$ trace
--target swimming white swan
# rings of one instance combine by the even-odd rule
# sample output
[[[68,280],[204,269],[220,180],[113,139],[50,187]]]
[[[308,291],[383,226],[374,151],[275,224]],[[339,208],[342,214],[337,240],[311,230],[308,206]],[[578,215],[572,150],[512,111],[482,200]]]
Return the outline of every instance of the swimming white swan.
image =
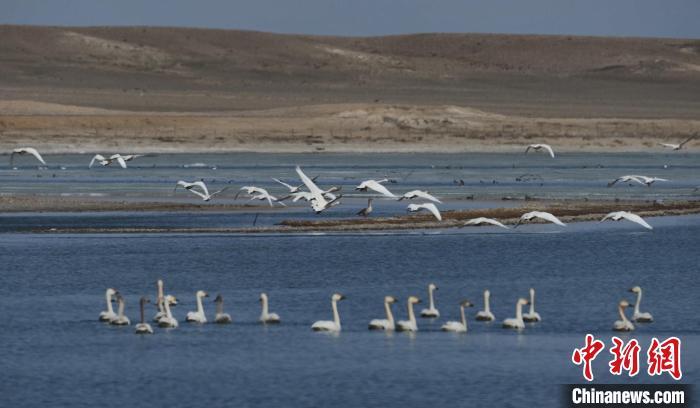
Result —
[[[409,204],[406,211],[412,212],[416,212],[421,210],[425,210],[429,211],[434,215],[437,220],[442,221],[442,217],[440,212],[436,206],[432,203],[424,203],[420,204]]]
[[[428,286],[429,307],[422,310],[421,313],[421,317],[436,318],[440,316],[439,310],[435,307],[434,296],[434,291],[439,289],[434,283],[430,283]]]
[[[649,230],[653,230],[653,227],[647,223],[644,219],[637,215],[630,212],[624,211],[619,211],[615,212],[612,212],[606,215],[600,222],[606,221],[606,220],[610,219],[615,221],[619,221],[623,219],[636,223],[640,225]]]
[[[124,315],[125,304],[125,300],[121,294],[117,292],[116,297],[117,302],[118,306],[118,311],[117,315],[114,319],[110,320],[110,325],[117,325],[121,326],[126,325],[130,325],[130,321],[128,317]]]
[[[324,191],[320,189],[302,170],[299,166],[296,166],[296,171],[302,181],[311,194],[311,199],[309,201],[312,208],[317,214],[340,203],[339,201],[342,195],[329,199],[327,195],[331,190],[336,191],[339,189],[335,188]]]
[[[491,321],[495,320],[495,316],[490,310],[490,292],[488,289],[483,291],[484,303],[484,310],[480,311],[476,314],[476,321]]]
[[[166,314],[158,321],[158,327],[173,328],[177,328],[179,324],[177,320],[174,318],[170,309],[171,302],[176,301],[174,297],[170,295],[166,295],[162,301],[162,306]]]
[[[477,218],[471,219],[465,222],[464,226],[480,225],[484,224],[488,224],[500,227],[505,229],[509,229],[509,227],[494,219],[483,217],[479,217]]]
[[[202,298],[209,297],[208,293],[202,290],[196,291],[196,296],[197,310],[194,312],[188,312],[186,318],[186,322],[202,323],[206,323],[207,319],[203,307]]]
[[[367,207],[365,208],[364,208],[357,213],[357,215],[366,217],[370,215],[371,214],[373,210],[372,203],[373,199],[371,198],[368,199]]]
[[[374,319],[370,321],[369,326],[369,330],[382,330],[391,331],[395,330],[395,322],[391,307],[397,300],[394,296],[385,296],[384,301],[384,306],[386,315],[386,319]]]
[[[442,331],[460,332],[463,333],[467,332],[467,322],[465,314],[465,307],[471,307],[474,305],[466,299],[460,303],[460,307],[461,321],[449,321],[440,327]]]
[[[46,165],[46,163],[42,157],[36,149],[31,147],[23,147],[21,148],[17,148],[13,150],[10,156],[10,166],[13,167],[14,156],[17,155],[24,156],[22,155],[30,154],[36,158],[40,162],[44,165]]]
[[[216,313],[214,322],[218,324],[228,324],[232,322],[231,316],[223,311],[223,298],[219,293],[214,301],[216,308]]]
[[[340,319],[338,311],[337,302],[346,298],[344,297],[346,296],[336,293],[332,295],[332,301],[333,321],[319,321],[315,322],[312,326],[312,330],[317,331],[341,332],[341,326]]]
[[[523,298],[519,298],[516,304],[516,318],[508,318],[503,321],[502,326],[504,328],[521,329],[525,328],[522,311],[522,306],[527,305],[528,301]]]
[[[269,302],[268,297],[266,293],[261,293],[259,300],[261,302],[262,312],[261,310],[260,321],[264,324],[273,324],[280,323],[280,318],[278,314],[269,312]]]
[[[112,288],[107,288],[105,295],[107,307],[107,311],[102,311],[99,316],[99,321],[108,322],[117,317],[117,316],[113,309],[112,302],[112,297],[118,292]]]
[[[413,332],[418,331],[418,329],[413,307],[413,305],[421,303],[420,299],[415,296],[410,296],[407,302],[408,316],[408,320],[400,321],[396,322],[396,331],[408,331]]]
[[[156,301],[158,312],[154,316],[152,321],[157,322],[166,315],[165,310],[163,306],[164,292],[164,285],[163,280],[159,279],[156,283],[157,283],[157,294]],[[169,306],[174,306],[178,304],[177,299],[173,296],[169,296],[170,301],[169,302]]]
[[[525,153],[527,153],[531,149],[536,150],[534,151],[539,151],[543,149],[547,151],[552,158],[556,157],[555,156],[554,152],[551,146],[547,144],[531,144],[526,148]]]
[[[141,297],[140,302],[140,322],[135,327],[135,334],[153,334],[154,332],[152,328],[149,324],[145,322],[145,303],[151,303],[149,299],[145,297]]]
[[[627,318],[625,314],[625,308],[629,307],[630,305],[628,301],[623,299],[619,302],[618,307],[618,312],[620,316],[620,320],[614,322],[613,329],[616,331],[633,331],[635,328],[633,324]]]
[[[359,191],[365,191],[372,190],[389,198],[397,198],[397,196],[392,193],[384,186],[380,183],[388,182],[388,179],[377,180],[369,179],[371,180],[366,180],[359,184],[355,189]]]
[[[628,291],[637,294],[637,298],[635,304],[632,320],[639,323],[646,323],[653,322],[653,317],[650,313],[646,312],[640,312],[640,305],[642,297],[642,290],[640,286],[635,286]]]
[[[664,147],[675,151],[680,150],[684,147],[683,146],[695,138],[696,135],[693,135],[685,140],[678,144],[668,143],[658,143],[659,145]]]
[[[522,215],[514,227],[516,228],[524,221],[528,221],[534,218],[539,218],[553,223],[560,226],[567,226],[562,222],[555,216],[550,213],[546,212],[538,211],[532,211]]]
[[[399,201],[406,199],[422,198],[431,201],[442,204],[442,202],[437,198],[430,194],[426,191],[418,190],[412,190],[402,195],[399,199]]]
[[[534,288],[530,288],[529,291],[530,296],[529,307],[529,312],[524,314],[522,319],[526,322],[540,322],[541,318],[539,314],[535,310],[535,292]]]

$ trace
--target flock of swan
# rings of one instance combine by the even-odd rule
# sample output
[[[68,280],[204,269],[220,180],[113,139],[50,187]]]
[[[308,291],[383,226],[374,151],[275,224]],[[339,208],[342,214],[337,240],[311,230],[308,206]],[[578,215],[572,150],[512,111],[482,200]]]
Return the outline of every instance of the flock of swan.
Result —
[[[421,299],[414,295],[407,298],[407,320],[396,320],[391,306],[399,301],[393,296],[384,296],[385,317],[371,320],[368,325],[368,330],[378,330],[404,332],[415,332],[419,330],[414,306],[421,303]],[[515,305],[515,316],[503,320],[501,326],[506,329],[522,330],[526,327],[525,323],[536,323],[542,320],[540,314],[535,311],[535,289],[529,288],[529,299],[518,298]],[[127,326],[132,323],[125,313],[125,299],[117,289],[109,288],[105,291],[106,309],[99,314],[99,321],[118,326]],[[156,282],[157,288],[157,311],[152,320],[158,327],[174,329],[180,325],[177,319],[173,314],[171,307],[178,304],[178,299],[174,296],[165,294],[163,279]],[[620,320],[614,322],[613,329],[617,331],[631,331],[635,329],[633,322],[642,323],[649,323],[653,321],[652,315],[639,309],[642,297],[642,290],[638,285],[628,290],[637,295],[633,314],[631,320],[626,317],[625,309],[632,305],[626,300],[620,301],[618,305]],[[334,293],[331,297],[332,320],[318,320],[311,325],[312,331],[340,332],[342,329],[338,303],[346,298],[339,293]],[[207,324],[208,320],[204,306],[204,299],[210,297],[207,291],[199,290],[195,293],[196,303],[196,310],[187,313],[185,319],[188,323]],[[459,301],[460,320],[446,322],[440,327],[442,331],[464,333],[468,331],[466,308],[475,306],[468,300]],[[262,292],[259,297],[261,307],[259,321],[263,324],[278,324],[282,321],[277,313],[270,312],[268,295]],[[428,286],[428,307],[421,310],[420,317],[434,319],[441,317],[436,305],[434,292],[439,288],[431,282]],[[146,296],[140,298],[140,321],[135,327],[135,334],[154,334],[154,330],[146,320],[145,307],[150,301]],[[476,313],[474,319],[481,322],[490,322],[496,319],[490,307],[490,290],[483,291],[483,309]],[[214,324],[229,324],[233,322],[231,315],[224,312],[224,301],[220,294],[214,299],[215,307]],[[529,306],[529,311],[523,314],[523,306]],[[113,302],[117,302],[117,312],[114,311]]]
[[[298,165],[296,171],[302,183],[293,185],[273,177],[275,182],[285,187],[288,191],[286,195],[278,198],[262,187],[254,186],[242,186],[235,196],[234,200],[243,194],[251,200],[266,201],[271,208],[276,205],[285,206],[284,201],[290,199],[294,202],[305,200],[317,214],[340,204],[341,194],[334,194],[340,191],[341,187],[334,186],[327,188],[321,188],[316,183],[317,177],[309,178]],[[380,198],[400,201],[420,199],[424,202],[407,204],[406,212],[418,212],[425,211],[433,215],[436,220],[442,221],[443,217],[437,204],[442,204],[441,200],[427,191],[413,190],[397,196],[384,184],[392,180],[386,179],[377,180],[373,179],[365,180],[355,187],[356,191],[366,192],[371,191],[378,194]],[[179,180],[174,187],[173,193],[180,187],[207,202],[227,190],[230,185],[216,191],[210,191],[204,180],[192,181]],[[91,168],[96,162],[106,167],[116,162],[123,168],[127,168],[127,162],[144,155],[124,155],[117,153],[107,157],[97,153],[88,164]],[[618,221],[625,220],[639,225],[649,230],[654,229],[642,217],[627,211],[616,211],[605,215],[600,221]],[[517,228],[521,223],[537,219],[563,227],[567,225],[551,213],[540,211],[531,211],[522,215],[513,228]],[[640,175],[624,175],[608,183],[608,188],[620,183],[636,183],[649,186],[656,182],[670,181],[663,178]],[[481,217],[467,220],[462,226],[475,226],[487,224],[506,229],[511,229],[500,221],[490,218]],[[32,155],[45,166],[46,163],[38,151],[31,147],[13,149],[10,159],[12,166],[15,155]],[[524,153],[531,151],[545,151],[554,159],[554,151],[550,145],[541,143],[528,145]],[[357,212],[358,216],[368,217],[374,211],[373,202],[374,198],[370,198],[366,207]],[[693,136],[679,144],[661,144],[665,147],[678,150],[695,137]]]

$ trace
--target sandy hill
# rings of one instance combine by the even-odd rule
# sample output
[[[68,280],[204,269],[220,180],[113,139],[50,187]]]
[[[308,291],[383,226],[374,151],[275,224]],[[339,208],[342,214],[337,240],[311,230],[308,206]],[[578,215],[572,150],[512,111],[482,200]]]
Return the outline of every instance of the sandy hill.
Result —
[[[0,142],[9,146],[33,136],[119,138],[120,132],[139,138],[152,136],[164,143],[187,143],[193,132],[229,146],[244,144],[260,132],[283,135],[292,146],[299,134],[351,141],[359,134],[374,135],[379,127],[387,132],[379,137],[396,142],[405,131],[421,132],[408,138],[408,143],[417,138],[429,144],[431,131],[468,138],[503,134],[534,138],[539,135],[597,137],[602,133],[616,137],[630,137],[636,132],[667,137],[695,132],[700,115],[700,40],[461,34],[425,34],[356,38],[274,34],[248,31],[141,27],[96,27],[92,28],[0,26]],[[484,113],[466,119],[465,109]],[[605,125],[617,129],[610,134]],[[620,132],[619,119],[626,129]],[[144,149],[156,142],[145,142]]]

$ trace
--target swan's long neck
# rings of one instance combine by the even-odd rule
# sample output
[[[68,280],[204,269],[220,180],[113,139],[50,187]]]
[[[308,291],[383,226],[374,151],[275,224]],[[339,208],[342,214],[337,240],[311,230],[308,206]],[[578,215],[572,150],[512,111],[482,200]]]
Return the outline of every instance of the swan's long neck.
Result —
[[[164,297],[162,304],[167,317],[170,319],[174,318],[173,317],[170,308],[169,302]]]
[[[140,302],[140,321],[142,324],[145,323],[145,316],[144,318],[145,310],[145,302]]]
[[[408,312],[409,320],[412,324],[416,324],[416,320],[413,307],[413,304],[409,299],[408,304]]]
[[[106,294],[106,296],[107,310],[109,314],[113,314],[114,313],[111,301],[111,295],[108,291]]]
[[[159,280],[157,283],[157,297],[158,295],[157,303],[159,312],[164,312],[163,303],[164,295],[163,282]]]
[[[435,309],[434,305],[433,288],[429,288],[429,309],[431,309],[431,310]]]
[[[628,320],[624,312],[624,307],[622,306],[618,306],[618,309],[621,320],[626,323],[628,322]]]
[[[122,318],[124,315],[125,303],[123,299],[120,299],[118,303],[118,317]]]
[[[219,314],[223,314],[223,301],[218,301],[220,302],[216,302],[216,313]]]
[[[638,314],[640,311],[640,305],[642,297],[642,291],[640,290],[637,295],[637,298],[634,310],[635,314]]]
[[[262,299],[262,315],[264,316],[268,316],[269,312],[268,298],[264,297]]]
[[[391,325],[394,325],[394,319],[393,314],[391,310],[391,306],[389,302],[386,302],[384,303],[387,319]]]
[[[202,301],[202,297],[199,295],[197,295],[197,312],[198,314],[202,314],[204,313]]]
[[[486,313],[490,313],[490,296],[486,294],[484,294],[484,310]]]
[[[339,327],[340,327],[340,319],[337,306],[337,301],[333,299],[332,304],[333,316],[335,324]]]
[[[530,314],[534,314],[535,310],[535,295],[534,291],[531,291],[530,294],[530,299],[529,312]]]
[[[460,306],[461,320],[462,324],[465,328],[466,330],[467,326],[467,323],[465,313],[465,308],[464,306]]]
[[[519,301],[516,305],[516,318],[518,321],[522,321],[522,305]]]

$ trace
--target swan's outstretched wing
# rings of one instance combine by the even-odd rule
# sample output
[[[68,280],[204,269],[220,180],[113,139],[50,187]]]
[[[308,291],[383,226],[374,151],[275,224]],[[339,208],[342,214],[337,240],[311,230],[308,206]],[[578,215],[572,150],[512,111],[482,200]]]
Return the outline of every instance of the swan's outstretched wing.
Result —
[[[615,211],[617,212],[611,212],[606,215],[602,218],[600,222],[607,221],[605,220],[611,219],[615,220],[619,219],[619,211]]]
[[[672,149],[676,149],[680,147],[680,146],[676,144],[664,143],[658,143],[658,145],[668,148]]]
[[[192,189],[193,185],[194,186],[200,187],[205,195],[210,195],[209,192],[209,191],[206,185],[203,181],[199,180],[201,181],[196,181],[192,183],[190,183],[190,187],[188,187],[188,189]]]
[[[126,162],[123,157],[119,154],[115,154],[111,156],[110,159],[115,160],[119,163],[122,168],[127,168]]]
[[[378,182],[374,180],[369,180],[365,182],[365,186],[370,189],[381,194],[390,198],[396,198],[396,196],[392,193],[384,186]]]
[[[95,161],[104,162],[106,161],[105,157],[99,154],[96,154],[92,159],[89,165],[89,168],[91,168],[94,164]]]
[[[566,224],[559,220],[557,217],[550,213],[546,212],[542,212],[538,211],[535,215],[537,217],[548,221],[560,226],[566,226]]]
[[[210,200],[211,196],[209,194],[205,194],[192,188],[191,187],[188,191],[198,196],[204,200],[205,201],[206,201]]]
[[[683,147],[686,144],[692,140],[697,136],[695,135],[693,135],[691,136],[682,142],[678,145],[679,149]]]
[[[639,216],[630,212],[621,212],[620,216],[630,221],[638,224],[642,226],[647,229],[651,230],[654,228],[650,225],[644,220]]]
[[[554,152],[551,146],[547,144],[541,144],[541,147],[548,151],[551,157],[554,158],[555,156]]]
[[[44,165],[46,165],[46,163],[42,157],[36,149],[31,147],[23,147],[25,148],[21,148],[15,149],[11,155],[11,163],[12,165],[12,160],[15,153],[18,154],[25,154],[27,153],[32,155],[40,162]]]
[[[411,199],[416,197],[420,197],[427,200],[442,204],[442,202],[438,199],[426,191],[418,190],[414,190],[404,194],[403,196],[398,199],[400,200],[407,199]]]
[[[442,217],[440,212],[435,205],[436,204],[430,203],[424,203],[422,204],[409,204],[408,209],[409,211],[413,212],[418,211],[422,209],[430,211],[435,217],[437,219],[442,222]]]
[[[509,227],[494,219],[482,217],[478,217],[478,218],[471,219],[464,223],[465,226],[472,225],[477,225],[485,223],[500,227],[505,229],[509,229]]]
[[[292,192],[296,190],[297,188],[278,179],[273,177],[272,179],[276,182],[284,186],[290,190],[290,192]]]

